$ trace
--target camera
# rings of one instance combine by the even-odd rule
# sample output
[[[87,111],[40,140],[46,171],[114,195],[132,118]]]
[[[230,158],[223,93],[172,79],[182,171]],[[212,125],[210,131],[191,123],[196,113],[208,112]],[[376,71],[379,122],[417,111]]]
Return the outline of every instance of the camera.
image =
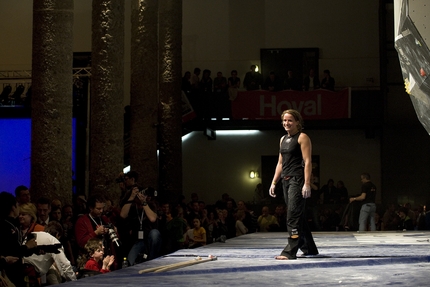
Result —
[[[120,241],[116,233],[112,224],[110,223],[105,225],[104,224],[104,228],[107,228],[108,230],[109,237],[111,241],[115,243],[117,246],[118,248],[120,245]]]
[[[133,185],[133,188],[136,187],[138,188],[140,193],[143,195],[151,197],[155,197],[157,196],[157,192],[154,188],[150,187],[147,187],[145,188],[136,184],[137,185]]]
[[[150,187],[146,187],[148,188],[140,189],[139,187],[140,192],[144,195],[152,197],[156,197],[157,196],[157,192],[154,188]]]

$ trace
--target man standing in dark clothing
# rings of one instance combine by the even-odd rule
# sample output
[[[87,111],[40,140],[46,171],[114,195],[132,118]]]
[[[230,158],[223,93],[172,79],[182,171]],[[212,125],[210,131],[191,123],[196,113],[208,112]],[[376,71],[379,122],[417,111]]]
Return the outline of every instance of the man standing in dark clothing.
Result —
[[[252,65],[251,64],[250,71],[245,74],[245,77],[243,82],[244,88],[246,88],[247,91],[254,90],[259,90],[262,83],[262,78],[261,74],[257,71],[256,70],[256,65]]]
[[[304,78],[303,83],[303,90],[306,91],[310,91],[315,90],[320,88],[320,82],[317,75],[315,73],[314,69],[310,69],[309,74],[309,75]]]
[[[350,202],[356,201],[360,201],[363,203],[360,210],[359,223],[359,231],[363,231],[367,230],[367,225],[370,219],[370,231],[376,231],[376,227],[374,215],[376,211],[376,206],[375,202],[376,198],[376,187],[370,180],[370,175],[367,173],[362,173],[361,176],[362,188],[362,192],[360,196],[350,198]]]

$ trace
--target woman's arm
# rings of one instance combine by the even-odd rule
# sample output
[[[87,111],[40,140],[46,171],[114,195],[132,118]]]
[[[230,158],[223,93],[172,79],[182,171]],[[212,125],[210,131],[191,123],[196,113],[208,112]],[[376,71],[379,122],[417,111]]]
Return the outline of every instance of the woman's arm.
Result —
[[[309,137],[305,134],[301,133],[298,139],[298,143],[299,143],[301,148],[304,164],[304,185],[302,189],[302,193],[304,198],[306,198],[310,197],[311,193],[311,186],[310,188],[312,169],[312,150],[311,141]]]
[[[269,190],[270,197],[271,196],[276,198],[275,189],[277,183],[280,179],[282,171],[282,157],[281,153],[279,153],[278,162],[276,166],[275,171],[270,189]],[[285,136],[283,136],[280,141],[280,146],[282,142]]]

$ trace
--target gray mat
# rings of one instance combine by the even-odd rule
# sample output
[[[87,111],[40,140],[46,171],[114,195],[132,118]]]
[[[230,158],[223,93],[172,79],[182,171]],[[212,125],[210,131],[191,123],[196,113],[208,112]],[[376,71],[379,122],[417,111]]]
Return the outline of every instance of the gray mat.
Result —
[[[215,243],[196,249],[184,249],[168,255],[121,270],[68,283],[71,286],[140,286],[144,285],[161,286],[272,286],[278,285],[295,286],[333,286],[375,286],[390,285],[411,286],[426,285],[430,274],[430,232],[389,232],[359,233],[345,232],[319,233],[315,232],[314,238],[322,257],[300,258],[296,260],[275,260],[274,257],[280,253],[286,243],[286,233],[259,233],[246,235],[228,240],[224,243]],[[218,256],[216,260],[161,273],[138,274],[139,270],[192,260],[196,255],[206,259],[210,255]]]

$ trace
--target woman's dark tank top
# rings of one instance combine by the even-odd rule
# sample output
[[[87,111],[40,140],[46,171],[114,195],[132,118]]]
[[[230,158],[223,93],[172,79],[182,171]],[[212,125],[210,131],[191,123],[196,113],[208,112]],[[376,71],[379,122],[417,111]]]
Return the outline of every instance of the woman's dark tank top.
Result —
[[[282,158],[282,170],[281,177],[292,176],[304,176],[304,166],[302,153],[300,145],[298,142],[298,138],[301,133],[299,132],[292,136],[285,135],[281,143],[280,147],[280,151]]]

